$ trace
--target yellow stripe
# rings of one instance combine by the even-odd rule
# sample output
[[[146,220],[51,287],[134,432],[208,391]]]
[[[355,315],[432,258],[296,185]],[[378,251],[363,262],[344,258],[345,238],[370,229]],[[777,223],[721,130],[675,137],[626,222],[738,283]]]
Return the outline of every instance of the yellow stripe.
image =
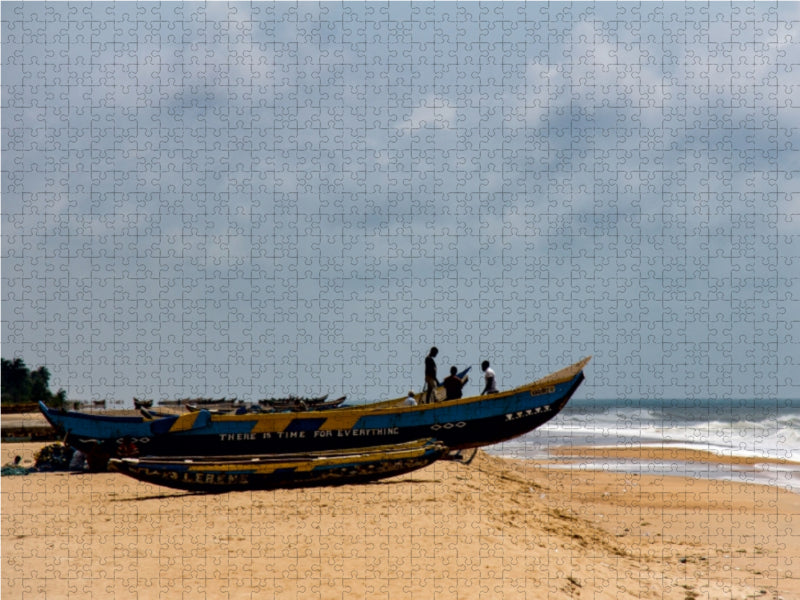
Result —
[[[318,429],[323,431],[332,430],[351,430],[359,419],[364,416],[364,412],[353,412],[349,411],[343,412],[331,411],[331,413],[323,424]]]
[[[280,432],[284,431],[293,420],[298,417],[292,413],[284,413],[286,414],[274,415],[268,415],[261,417],[256,417],[251,433]],[[253,418],[251,415],[249,419]]]
[[[170,428],[169,432],[171,433],[191,430],[200,414],[199,412],[193,412],[179,416]]]

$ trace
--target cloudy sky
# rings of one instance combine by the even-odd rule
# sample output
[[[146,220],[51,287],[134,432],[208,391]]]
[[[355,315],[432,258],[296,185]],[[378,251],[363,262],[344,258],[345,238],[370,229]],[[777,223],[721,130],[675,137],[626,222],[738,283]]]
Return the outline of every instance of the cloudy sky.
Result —
[[[369,402],[421,388],[425,353],[437,344],[440,368],[474,365],[475,393],[481,359],[491,359],[502,387],[516,386],[593,354],[582,398],[796,398],[800,396],[800,183],[800,106],[800,12],[796,3],[634,4],[320,3],[2,3],[2,356],[49,367],[53,384],[77,399],[177,398],[204,395],[252,399],[289,393],[342,395]]]

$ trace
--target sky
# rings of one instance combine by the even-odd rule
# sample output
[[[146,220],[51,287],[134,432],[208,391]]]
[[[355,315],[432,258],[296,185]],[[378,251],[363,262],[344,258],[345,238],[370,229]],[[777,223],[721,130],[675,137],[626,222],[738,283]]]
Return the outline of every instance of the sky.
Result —
[[[480,391],[480,362],[490,359],[501,388],[516,387],[591,355],[579,398],[798,398],[800,350],[800,152],[800,10],[795,3],[102,3],[2,3],[2,355],[51,370],[51,388],[65,388],[71,399],[121,401],[225,396],[249,400],[280,395],[329,393],[368,403],[422,389],[424,356],[437,345],[439,371],[474,366],[467,393]]]

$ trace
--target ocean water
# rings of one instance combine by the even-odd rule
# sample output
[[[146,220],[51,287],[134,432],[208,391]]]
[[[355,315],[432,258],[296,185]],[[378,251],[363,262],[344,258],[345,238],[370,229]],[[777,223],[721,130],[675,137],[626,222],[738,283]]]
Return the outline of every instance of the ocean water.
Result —
[[[558,468],[596,469],[623,472],[700,477],[741,481],[779,486],[800,493],[800,466],[759,462],[754,465],[732,465],[684,462],[672,460],[581,459],[557,457],[551,454],[550,449],[588,446],[599,447],[640,447],[649,446],[701,450],[722,456],[788,460],[800,463],[800,400],[734,400],[712,399],[651,400],[647,399],[588,400],[572,399],[558,416],[540,428],[520,438],[490,447],[489,451],[497,455],[544,460]]]

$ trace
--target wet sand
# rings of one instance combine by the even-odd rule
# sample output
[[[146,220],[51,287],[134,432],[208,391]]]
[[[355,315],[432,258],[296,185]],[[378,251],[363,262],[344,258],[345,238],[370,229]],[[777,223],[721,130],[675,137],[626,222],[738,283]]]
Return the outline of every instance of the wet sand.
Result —
[[[443,461],[408,475],[366,485],[219,494],[192,494],[141,483],[119,474],[38,474],[2,478],[2,597],[84,598],[88,597],[193,598],[634,598],[800,598],[800,495],[770,486],[677,477],[560,470],[527,461],[496,458],[480,451],[470,466]],[[30,461],[42,443],[2,444],[3,464],[17,454]]]
[[[676,460],[683,462],[694,462],[749,466],[760,464],[775,464],[800,467],[800,463],[786,459],[776,458],[721,455],[701,450],[676,448],[667,446],[655,446],[639,445],[630,447],[608,447],[582,446],[558,447],[549,449],[550,455],[576,458],[631,459],[642,461],[659,460],[657,461]]]

